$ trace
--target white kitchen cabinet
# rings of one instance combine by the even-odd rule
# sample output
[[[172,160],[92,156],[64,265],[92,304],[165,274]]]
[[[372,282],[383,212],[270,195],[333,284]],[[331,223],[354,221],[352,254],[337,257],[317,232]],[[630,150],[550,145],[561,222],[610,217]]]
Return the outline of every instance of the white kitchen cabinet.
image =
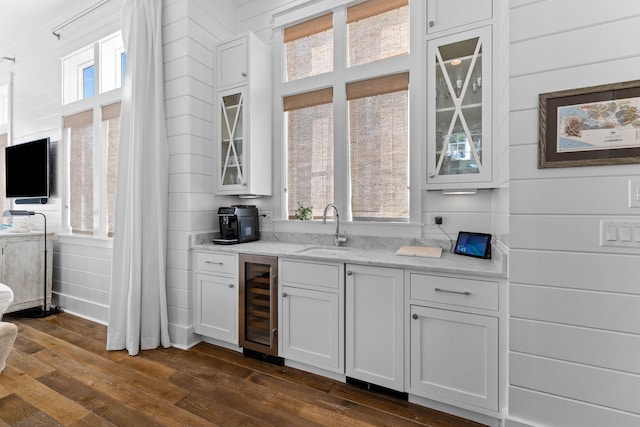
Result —
[[[217,47],[217,79],[217,89],[221,90],[225,88],[238,86],[247,83],[249,59],[247,54],[248,50],[247,42],[249,37],[244,35],[221,43]]]
[[[411,306],[411,383],[410,392],[437,400],[446,399],[447,402],[460,402],[494,411],[498,411],[498,318],[419,306]]]
[[[408,307],[406,315],[410,317],[408,324],[410,384],[407,390],[410,394],[498,417],[499,413],[499,380],[499,327],[500,323],[499,308],[499,282],[491,280],[479,280],[463,277],[431,275],[409,272],[405,278],[408,282]]]
[[[280,328],[279,355],[287,360],[298,362],[313,367],[340,374],[344,374],[344,264],[288,259],[279,259],[279,275],[280,299],[279,322]]]
[[[432,34],[489,19],[493,17],[492,6],[492,0],[427,0],[427,33]]]
[[[400,269],[346,264],[346,307],[345,311],[346,325],[346,376],[398,391],[404,391],[404,315],[404,270]]]
[[[484,188],[495,186],[493,134],[493,110],[492,29],[490,25],[480,28],[429,40],[427,46],[427,160],[426,178],[427,189]]]
[[[45,291],[44,246],[43,233],[0,233],[0,282],[10,287],[14,294],[14,300],[7,310],[8,313],[36,307],[41,307],[46,296],[46,309],[50,309],[52,293],[52,282],[53,264],[52,260],[53,248],[53,234],[47,234],[47,257],[46,294],[42,295]]]
[[[234,254],[197,251],[194,255],[195,286],[194,299],[195,314],[194,331],[198,334],[232,344],[238,345],[238,306],[239,302],[238,279],[238,256]]]
[[[216,120],[217,128],[217,193],[225,195],[268,196],[272,195],[271,180],[272,148],[271,127],[271,64],[269,48],[254,34],[247,33],[218,45],[217,110]]]

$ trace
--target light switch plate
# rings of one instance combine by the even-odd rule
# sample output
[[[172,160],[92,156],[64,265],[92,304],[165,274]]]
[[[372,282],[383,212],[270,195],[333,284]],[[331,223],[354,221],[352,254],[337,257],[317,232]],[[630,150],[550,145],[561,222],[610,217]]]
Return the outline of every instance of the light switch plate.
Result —
[[[629,208],[640,208],[640,179],[629,179]]]
[[[640,221],[617,220],[612,219],[608,220],[600,220],[600,246],[619,247],[636,248],[640,248]]]

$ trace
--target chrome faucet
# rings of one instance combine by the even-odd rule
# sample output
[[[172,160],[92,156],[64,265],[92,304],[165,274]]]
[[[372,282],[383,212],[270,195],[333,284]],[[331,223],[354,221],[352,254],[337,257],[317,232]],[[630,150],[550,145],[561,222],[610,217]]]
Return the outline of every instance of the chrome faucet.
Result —
[[[340,244],[347,241],[347,237],[343,235],[340,235],[340,230],[339,211],[337,207],[333,203],[329,203],[324,209],[323,216],[323,224],[326,224],[327,210],[331,207],[334,209],[335,213],[336,231],[334,237],[334,246],[340,246]]]

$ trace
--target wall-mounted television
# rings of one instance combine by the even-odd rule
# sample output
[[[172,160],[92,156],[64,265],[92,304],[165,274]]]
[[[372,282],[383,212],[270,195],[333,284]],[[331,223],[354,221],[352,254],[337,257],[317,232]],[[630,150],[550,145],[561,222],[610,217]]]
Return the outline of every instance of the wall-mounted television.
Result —
[[[24,143],[5,147],[6,198],[21,198],[15,203],[46,203],[50,194],[50,140],[48,137]]]

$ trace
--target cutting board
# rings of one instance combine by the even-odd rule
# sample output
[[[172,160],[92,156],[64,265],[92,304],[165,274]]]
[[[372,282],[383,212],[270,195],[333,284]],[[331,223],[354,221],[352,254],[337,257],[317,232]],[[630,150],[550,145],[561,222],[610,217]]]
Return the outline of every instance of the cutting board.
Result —
[[[425,257],[434,258],[440,258],[442,253],[442,248],[436,247],[407,246],[402,246],[397,250],[396,255],[409,256]]]

